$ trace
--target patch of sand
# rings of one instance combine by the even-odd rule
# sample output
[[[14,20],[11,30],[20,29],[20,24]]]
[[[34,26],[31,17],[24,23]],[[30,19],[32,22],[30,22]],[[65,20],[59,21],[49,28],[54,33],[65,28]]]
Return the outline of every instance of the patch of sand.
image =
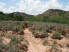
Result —
[[[6,45],[10,43],[11,39],[4,37],[2,38],[3,42],[2,40],[3,44],[5,44]]]
[[[25,34],[24,35],[25,41],[26,39],[29,43],[28,50],[28,52],[49,52],[50,47],[48,46],[43,46],[41,43],[41,39],[37,39],[31,34],[33,33],[28,30],[30,29],[25,29],[24,32]]]

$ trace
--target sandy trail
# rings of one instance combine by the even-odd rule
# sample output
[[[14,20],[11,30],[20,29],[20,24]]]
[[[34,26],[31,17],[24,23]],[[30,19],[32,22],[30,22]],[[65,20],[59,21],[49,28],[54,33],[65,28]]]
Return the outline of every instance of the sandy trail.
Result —
[[[29,42],[28,52],[46,52],[46,47],[41,44],[40,41],[42,40],[34,38],[34,35],[33,37],[31,30],[30,32],[28,28],[24,30],[25,36],[24,34],[25,39]]]

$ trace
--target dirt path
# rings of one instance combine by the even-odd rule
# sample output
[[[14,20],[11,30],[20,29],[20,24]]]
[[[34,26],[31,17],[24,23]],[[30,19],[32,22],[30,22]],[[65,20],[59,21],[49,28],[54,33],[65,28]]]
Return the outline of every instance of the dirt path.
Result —
[[[29,42],[29,45],[28,50],[29,48],[28,52],[46,52],[46,47],[44,47],[40,42],[42,41],[39,39],[34,38],[34,35],[33,37],[32,32],[30,32],[28,28],[24,30],[25,36],[24,34],[25,39]]]

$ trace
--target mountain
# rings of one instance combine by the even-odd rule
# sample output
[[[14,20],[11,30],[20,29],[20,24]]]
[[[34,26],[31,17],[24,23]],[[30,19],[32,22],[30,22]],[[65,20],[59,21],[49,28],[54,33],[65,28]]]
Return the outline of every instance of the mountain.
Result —
[[[56,9],[50,9],[44,12],[44,13],[37,15],[40,16],[44,16],[53,17],[57,16],[55,17],[64,17],[69,18],[69,11],[67,11]]]
[[[69,11],[67,11],[56,9],[50,9],[48,10],[43,13],[36,16],[36,17],[41,20],[38,21],[49,22],[62,23],[69,24]]]
[[[14,17],[18,16],[29,17],[33,17],[33,15],[25,14],[27,13],[17,12],[12,12],[14,13],[10,13],[9,15],[13,15]]]
[[[25,18],[29,18],[33,17],[33,15],[25,14],[27,13],[18,12],[8,13],[10,14],[6,13],[0,12],[0,20],[11,20],[20,21],[24,21]]]
[[[62,16],[69,17],[69,11],[66,11],[58,9],[50,9],[46,11],[41,14],[35,16],[47,16],[51,17],[58,16]],[[12,12],[14,13],[9,13],[8,15],[17,16],[30,17],[34,17],[34,15],[30,15],[25,13],[19,12]],[[6,13],[0,12],[0,16],[2,14],[3,16],[3,14],[7,15]]]

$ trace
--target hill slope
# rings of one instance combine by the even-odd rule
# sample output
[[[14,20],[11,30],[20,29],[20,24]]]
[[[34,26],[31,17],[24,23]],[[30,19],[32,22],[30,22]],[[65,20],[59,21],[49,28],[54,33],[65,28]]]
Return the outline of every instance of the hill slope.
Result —
[[[49,22],[55,22],[64,23],[68,23],[69,25],[69,11],[65,11],[57,9],[50,9],[46,11],[42,14],[37,15],[36,17],[40,17],[44,19],[43,21],[49,21],[47,22],[51,21]]]
[[[46,11],[42,14],[37,15],[40,16],[44,16],[53,17],[57,16],[55,17],[64,17],[69,18],[69,11],[65,11],[57,9],[50,9]]]
[[[69,11],[65,11],[57,9],[50,9],[48,10],[43,13],[36,16],[23,13],[19,12],[14,12],[9,14],[5,14],[2,12],[0,12],[0,20],[7,20],[20,21],[35,21],[48,22],[54,22],[61,23],[65,23],[69,24]]]

